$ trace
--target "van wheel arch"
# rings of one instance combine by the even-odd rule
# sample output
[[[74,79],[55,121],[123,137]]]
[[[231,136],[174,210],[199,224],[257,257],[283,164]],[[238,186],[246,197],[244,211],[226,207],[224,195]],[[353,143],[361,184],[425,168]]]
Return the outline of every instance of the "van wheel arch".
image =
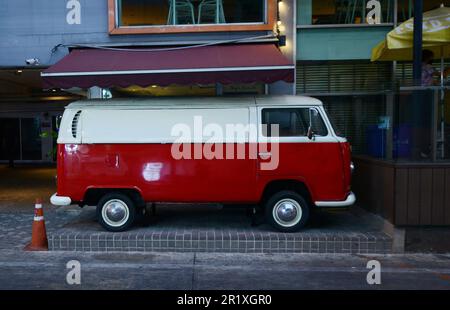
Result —
[[[86,190],[83,201],[83,205],[95,206],[99,203],[100,199],[107,194],[112,193],[117,193],[124,194],[132,200],[136,207],[140,209],[145,207],[145,203],[139,190],[135,188],[90,188]]]
[[[263,206],[272,196],[278,192],[285,191],[291,191],[295,192],[304,198],[308,204],[312,207],[314,206],[310,192],[308,188],[304,182],[296,180],[289,179],[285,180],[277,180],[269,182],[265,187],[261,197],[260,205]]]

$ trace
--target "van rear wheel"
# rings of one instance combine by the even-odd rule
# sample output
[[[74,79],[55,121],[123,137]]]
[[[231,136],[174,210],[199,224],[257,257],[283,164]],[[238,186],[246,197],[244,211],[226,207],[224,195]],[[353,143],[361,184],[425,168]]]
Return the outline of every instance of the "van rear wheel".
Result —
[[[136,213],[136,209],[134,204],[132,200],[127,196],[123,194],[119,193],[108,193],[101,198],[97,206],[97,216],[101,225],[107,230],[115,232],[124,231],[131,227],[135,220]]]
[[[276,229],[283,232],[294,232],[299,230],[306,224],[309,217],[309,205],[303,197],[297,193],[292,191],[281,191],[276,193],[266,201],[265,206],[265,212],[266,220]]]

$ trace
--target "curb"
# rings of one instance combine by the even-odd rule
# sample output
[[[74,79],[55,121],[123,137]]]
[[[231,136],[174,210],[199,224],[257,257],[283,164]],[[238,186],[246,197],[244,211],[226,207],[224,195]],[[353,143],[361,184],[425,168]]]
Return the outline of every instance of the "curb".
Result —
[[[93,233],[89,234],[73,233],[65,233],[53,234],[49,236],[49,250],[53,251],[114,252],[203,252],[226,253],[321,253],[332,254],[336,253],[361,254],[387,254],[392,252],[392,239],[384,233],[355,233],[313,234],[303,233],[289,234],[264,232],[260,233],[251,232],[203,231],[195,231],[187,233],[167,230],[166,231],[139,233]]]
[[[381,231],[391,237],[392,241],[392,246],[391,253],[396,254],[401,254],[405,253],[406,236],[406,232],[404,228],[399,228],[394,225],[384,218],[377,214],[372,213],[358,206],[356,206],[351,209],[352,213],[357,215],[361,217],[370,217],[375,220],[379,221],[381,226]]]

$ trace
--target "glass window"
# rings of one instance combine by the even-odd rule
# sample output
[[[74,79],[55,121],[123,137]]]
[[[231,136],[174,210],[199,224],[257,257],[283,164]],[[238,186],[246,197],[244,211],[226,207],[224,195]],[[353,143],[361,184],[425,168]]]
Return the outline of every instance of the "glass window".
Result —
[[[379,0],[375,1],[365,0],[312,0],[311,12],[312,10],[311,24],[317,25],[324,24],[368,24],[367,18],[370,17],[374,18],[379,17],[379,23],[393,23],[394,1],[396,0]]]
[[[60,127],[60,124],[62,119],[62,115],[57,115],[59,116],[52,116],[52,160],[56,162],[57,160],[56,156],[57,154],[57,139]]]
[[[118,16],[118,20],[119,26],[159,26],[163,25],[216,24],[255,23],[265,23],[265,0],[117,0]]]
[[[39,116],[35,118],[0,118],[0,160],[42,160],[42,141],[40,135],[41,125]]]
[[[262,109],[262,120],[263,125],[267,125],[267,132],[263,132],[265,136],[273,136],[271,130],[272,125],[279,125],[279,137],[306,136],[310,125],[315,135],[321,136],[325,136],[328,134],[327,129],[320,114],[316,109],[302,108],[297,108],[293,109],[289,108],[285,108],[281,109]]]
[[[22,152],[22,160],[38,160],[42,159],[41,143],[40,130],[40,122],[39,118],[21,118],[21,130]]]
[[[0,160],[16,160],[20,159],[20,120],[17,118],[0,118]]]
[[[396,95],[393,111],[393,130],[392,139],[385,142],[393,145],[392,157],[399,161],[448,161],[450,158],[450,146],[449,142],[450,134],[449,126],[450,122],[449,108],[450,104],[449,94],[449,90],[444,90],[442,94],[438,89],[428,89],[424,87],[414,87],[407,90],[400,90]],[[443,93],[444,97],[440,97]]]
[[[300,113],[303,114],[302,119],[306,119],[308,124],[311,124],[311,128],[313,132],[314,135],[319,136],[325,136],[329,133],[324,122],[318,110],[314,109],[304,109],[300,109]]]
[[[385,149],[380,147],[378,141],[385,138],[382,135],[384,129],[382,125],[384,124],[386,113],[386,95],[356,95],[352,96],[342,95],[337,96],[318,96],[317,98],[321,100],[327,112],[328,117],[332,122],[336,134],[347,138],[350,142],[352,146],[352,152],[358,155],[362,154],[383,157]]]
[[[414,13],[414,1],[412,0],[398,0],[398,7],[397,12],[398,22],[402,22],[407,20],[413,17]],[[440,7],[441,3],[448,7],[449,5],[450,7],[450,1],[448,0],[424,0],[423,3],[423,12],[426,12]]]

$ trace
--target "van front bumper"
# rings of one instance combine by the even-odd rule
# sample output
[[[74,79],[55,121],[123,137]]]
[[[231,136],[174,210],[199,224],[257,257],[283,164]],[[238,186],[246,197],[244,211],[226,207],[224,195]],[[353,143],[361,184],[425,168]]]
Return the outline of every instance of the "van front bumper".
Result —
[[[344,201],[316,201],[315,203],[317,207],[346,207],[354,204],[356,200],[356,198],[353,192],[350,192],[350,193]]]
[[[67,206],[71,204],[71,198],[66,196],[58,196],[56,193],[52,195],[50,199],[51,204],[58,206]]]

